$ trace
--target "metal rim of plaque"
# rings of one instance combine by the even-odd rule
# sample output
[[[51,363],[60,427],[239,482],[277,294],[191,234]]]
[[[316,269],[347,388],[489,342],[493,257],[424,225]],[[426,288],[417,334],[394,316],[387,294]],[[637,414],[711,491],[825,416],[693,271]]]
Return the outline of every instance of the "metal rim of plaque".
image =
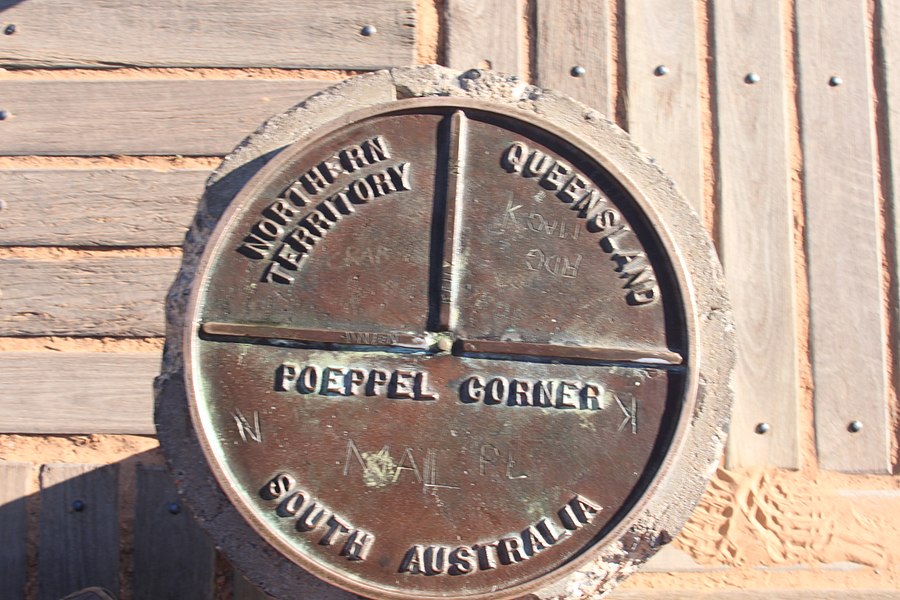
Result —
[[[722,450],[731,402],[733,331],[720,268],[701,224],[669,179],[612,122],[572,99],[495,73],[426,66],[376,72],[345,81],[266,123],[228,156],[211,178],[186,244],[183,266],[168,298],[164,369],[156,384],[158,434],[180,490],[217,544],[246,576],[275,597],[370,598],[586,598],[611,588],[680,531],[711,476]]]

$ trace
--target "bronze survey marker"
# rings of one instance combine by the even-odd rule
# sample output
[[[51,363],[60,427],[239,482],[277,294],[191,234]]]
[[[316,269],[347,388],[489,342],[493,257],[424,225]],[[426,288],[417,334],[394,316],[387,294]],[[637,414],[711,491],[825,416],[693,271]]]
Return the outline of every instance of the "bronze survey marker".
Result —
[[[529,593],[585,563],[591,550],[627,535],[687,429],[696,395],[696,326],[681,260],[651,208],[568,131],[476,98],[415,98],[363,110],[282,151],[241,190],[212,235],[195,278],[185,329],[186,385],[195,429],[220,487],[253,529],[282,555],[314,575],[356,593],[375,598],[502,598]],[[634,543],[656,546],[669,539],[633,534]]]

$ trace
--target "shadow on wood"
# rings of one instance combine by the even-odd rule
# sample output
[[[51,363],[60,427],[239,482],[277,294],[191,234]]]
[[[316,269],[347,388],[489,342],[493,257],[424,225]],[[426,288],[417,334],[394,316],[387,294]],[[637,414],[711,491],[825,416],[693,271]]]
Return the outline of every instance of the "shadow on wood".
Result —
[[[0,597],[6,600],[52,600],[69,599],[88,600],[113,599],[130,589],[135,600],[210,600],[229,591],[216,588],[216,578],[232,589],[234,600],[261,600],[267,598],[236,574],[232,587],[230,568],[224,561],[217,562],[214,547],[177,494],[168,472],[158,465],[156,452],[135,455],[115,464],[57,464],[0,463]],[[37,548],[30,547],[28,524],[37,522]],[[36,478],[39,490],[29,494]],[[29,560],[38,567],[29,573]]]

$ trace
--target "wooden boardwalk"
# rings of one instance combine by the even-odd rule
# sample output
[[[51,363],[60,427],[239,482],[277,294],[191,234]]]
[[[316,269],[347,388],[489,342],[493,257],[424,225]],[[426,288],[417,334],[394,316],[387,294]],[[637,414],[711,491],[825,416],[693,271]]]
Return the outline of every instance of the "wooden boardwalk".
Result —
[[[11,349],[0,353],[0,433],[50,435],[87,434],[153,434],[152,379],[160,371],[157,352],[20,350],[14,342],[62,337],[77,340],[156,340],[164,335],[163,300],[179,265],[180,247],[211,165],[263,122],[346,75],[418,61],[420,36],[436,34],[441,58],[453,68],[492,67],[575,96],[623,126],[668,172],[716,237],[734,306],[739,352],[734,415],[727,454],[728,467],[810,468],[891,476],[896,430],[896,333],[900,327],[900,210],[900,75],[900,6],[897,2],[856,0],[772,2],[712,2],[549,0],[445,0],[439,33],[422,29],[424,2],[396,0],[368,3],[332,0],[326,10],[309,1],[245,3],[128,2],[113,10],[108,1],[33,0],[0,3],[0,101],[0,338]],[[54,600],[88,585],[128,591],[136,599],[215,598],[216,554],[158,467],[137,467],[133,504],[123,503],[119,465],[0,463],[0,599]],[[748,600],[759,598],[897,600],[893,590],[752,590],[715,593],[622,591],[613,600],[705,598]],[[654,572],[713,571],[669,553],[649,565]],[[263,597],[237,574],[232,585],[237,600]],[[127,549],[121,537],[121,522],[131,523]]]

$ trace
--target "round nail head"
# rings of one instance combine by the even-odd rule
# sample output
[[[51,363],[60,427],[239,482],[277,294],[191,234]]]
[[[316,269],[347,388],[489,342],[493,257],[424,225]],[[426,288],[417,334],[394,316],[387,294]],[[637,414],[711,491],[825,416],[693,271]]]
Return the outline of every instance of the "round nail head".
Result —
[[[167,509],[170,514],[176,515],[180,513],[181,511],[180,505],[176,502],[172,502],[167,505]]]
[[[576,65],[571,70],[571,75],[574,77],[583,77],[586,73],[586,69],[580,65]]]
[[[368,37],[374,35],[377,31],[376,27],[372,25],[366,25],[362,27],[361,32],[362,35]]]
[[[4,34],[7,35],[13,35],[16,31],[17,29],[15,24],[9,24],[4,30]]]
[[[0,121],[6,120],[7,119],[9,115],[8,112],[4,110],[0,110]]]
[[[86,505],[81,499],[73,501],[71,506],[73,511],[77,512],[81,512],[85,509]]]
[[[747,74],[745,78],[745,82],[749,84],[755,84],[759,82],[760,81],[760,77],[757,73],[753,72]]]
[[[857,420],[853,420],[855,421],[850,422],[848,426],[848,430],[852,433],[857,433],[861,431],[863,427],[862,421]]]
[[[836,87],[842,85],[843,81],[841,77],[837,76],[832,76],[829,80],[829,85],[833,87]]]
[[[668,75],[670,71],[668,67],[664,65],[658,65],[654,71],[655,76],[663,76]]]
[[[757,425],[755,429],[756,433],[762,435],[768,433],[772,427],[768,423],[762,422]]]

